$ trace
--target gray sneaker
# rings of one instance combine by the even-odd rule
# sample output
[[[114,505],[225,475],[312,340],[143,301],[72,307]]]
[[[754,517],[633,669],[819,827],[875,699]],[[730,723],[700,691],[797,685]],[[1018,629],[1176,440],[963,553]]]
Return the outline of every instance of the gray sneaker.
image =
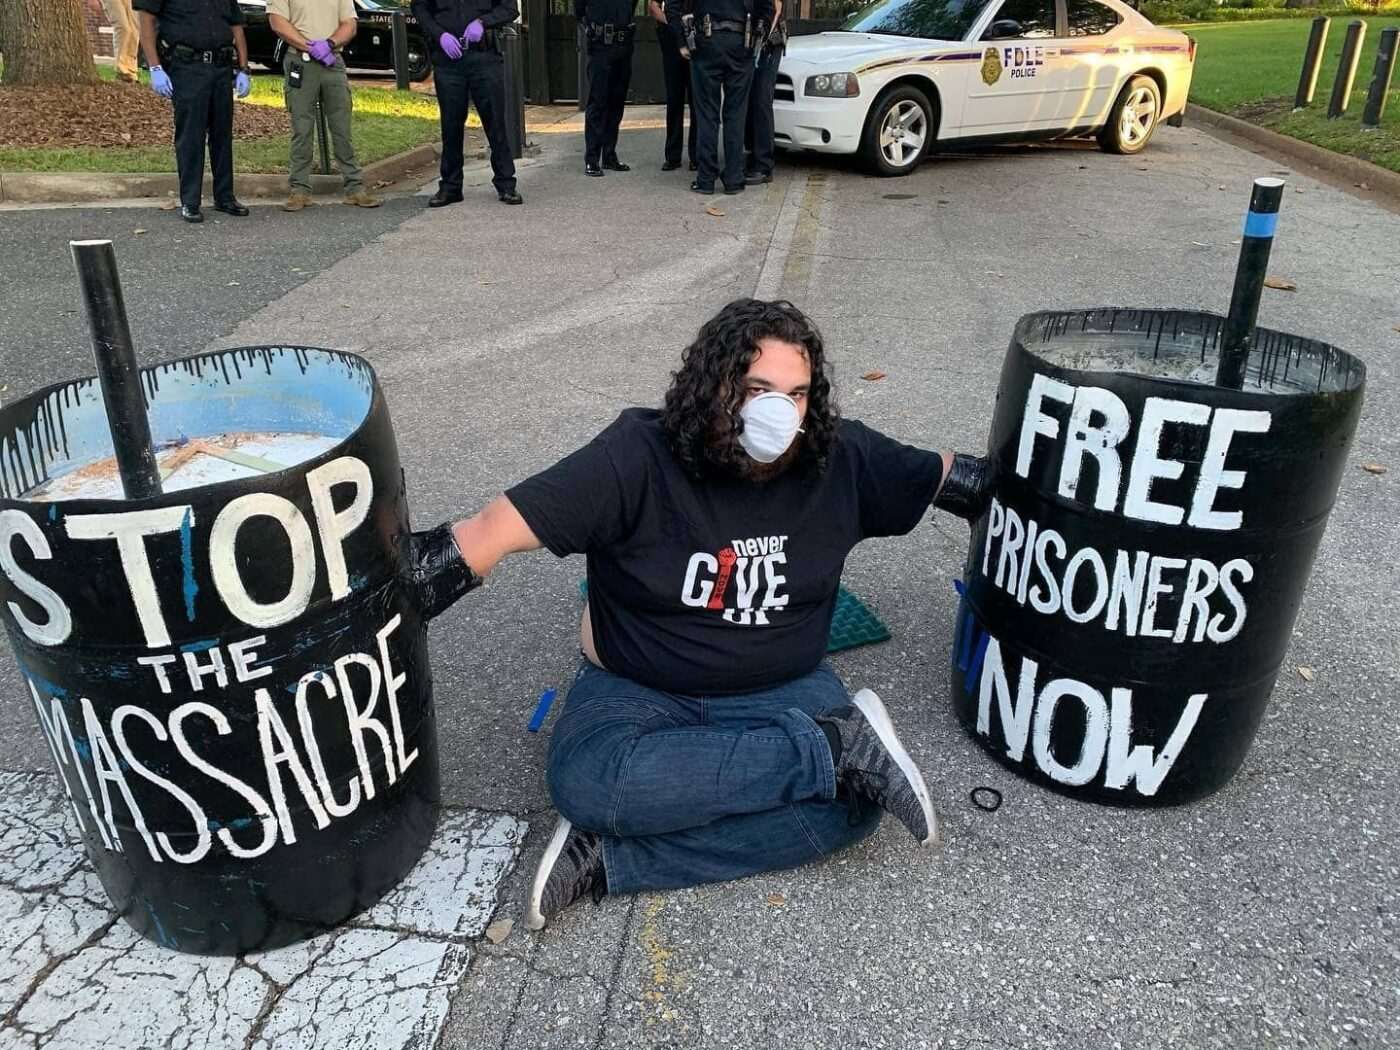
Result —
[[[925,781],[913,760],[899,740],[885,706],[873,691],[865,689],[852,696],[852,706],[830,711],[816,717],[818,722],[833,725],[840,739],[841,747],[835,766],[838,785],[857,800],[868,800],[899,819],[922,846],[931,846],[938,841],[939,828]]]
[[[525,922],[528,929],[540,930],[562,910],[585,896],[591,896],[595,903],[607,893],[601,836],[574,827],[569,820],[561,818],[542,857],[533,882]]]

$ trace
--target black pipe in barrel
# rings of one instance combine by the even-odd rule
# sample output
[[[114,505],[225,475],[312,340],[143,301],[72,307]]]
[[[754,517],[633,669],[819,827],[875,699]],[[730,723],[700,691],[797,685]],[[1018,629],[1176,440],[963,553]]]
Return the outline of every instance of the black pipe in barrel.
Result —
[[[112,241],[103,240],[69,242],[91,330],[93,350],[122,485],[127,499],[141,499],[161,495],[161,480],[151,440],[144,395],[139,382],[138,366],[129,326]]]
[[[1231,300],[1224,330],[1216,381],[1222,387],[1240,389],[1243,383],[1276,228],[1284,183],[1281,179],[1264,177],[1255,180],[1245,223]]]

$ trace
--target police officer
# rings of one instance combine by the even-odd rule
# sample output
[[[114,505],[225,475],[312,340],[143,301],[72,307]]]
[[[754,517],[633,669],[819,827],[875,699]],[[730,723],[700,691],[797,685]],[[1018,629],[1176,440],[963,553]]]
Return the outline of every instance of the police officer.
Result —
[[[754,69],[753,46],[757,27],[771,25],[774,13],[774,0],[695,0],[692,14],[682,16],[682,0],[666,0],[667,21],[683,25],[687,42],[681,53],[692,61],[693,107],[697,125],[698,171],[690,189],[700,194],[713,195],[719,168],[719,124],[724,124],[724,164],[722,179],[725,194],[736,194],[744,191],[743,150],[748,94]]]
[[[242,14],[238,0],[134,0],[133,7],[139,13],[142,45],[150,71],[153,90],[173,101],[177,168],[179,176],[182,219],[191,223],[202,223],[201,201],[206,139],[213,173],[214,209],[233,216],[247,216],[249,211],[234,196],[233,163],[233,95],[244,99],[251,89]]]
[[[635,30],[632,0],[574,0],[574,11],[587,41],[588,98],[585,119],[585,175],[602,177],[607,169],[622,173],[631,169],[617,158],[617,141],[631,76]]]
[[[750,90],[745,140],[747,154],[745,164],[745,181],[747,185],[758,185],[771,182],[774,168],[774,131],[773,102],[779,66],[786,49],[787,29],[784,13],[784,0],[775,0],[775,11],[771,26],[759,28],[759,54]]]
[[[649,11],[656,24],[657,39],[661,54],[666,96],[666,133],[662,171],[677,170],[681,165],[683,138],[686,142],[690,169],[697,170],[696,145],[696,127],[692,104],[688,135],[685,126],[685,115],[687,104],[691,99],[689,61],[680,54],[683,42],[680,25],[669,24],[663,5],[657,0],[648,0]]]
[[[434,209],[462,201],[463,153],[469,102],[474,101],[488,141],[494,184],[500,202],[516,206],[524,202],[517,190],[515,168],[506,128],[504,58],[499,30],[515,21],[519,12],[516,0],[412,0],[412,11],[431,49],[443,144],[438,192],[428,202]]]

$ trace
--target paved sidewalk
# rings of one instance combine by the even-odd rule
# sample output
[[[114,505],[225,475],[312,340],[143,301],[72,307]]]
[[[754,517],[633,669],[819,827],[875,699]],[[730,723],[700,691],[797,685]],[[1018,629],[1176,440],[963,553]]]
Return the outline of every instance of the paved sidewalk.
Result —
[[[35,822],[6,832],[0,906],[39,939],[0,971],[0,1044],[73,1014],[46,1047],[87,1047],[83,1024],[136,1024],[159,998],[113,990],[162,987],[191,1000],[215,987],[208,1014],[153,1020],[147,1045],[292,1047],[583,1048],[620,1047],[1380,1047],[1400,1043],[1400,838],[1396,825],[1400,651],[1394,595],[1400,583],[1400,413],[1396,399],[1400,217],[1312,180],[1290,175],[1272,271],[1297,283],[1296,293],[1267,292],[1260,322],[1339,343],[1369,365],[1368,404],[1276,693],[1242,774],[1219,795],[1185,809],[1126,811],[1073,802],[1022,782],[985,757],[954,721],[947,700],[955,578],[966,554],[966,526],[938,518],[906,537],[863,545],[849,561],[844,582],[891,626],[892,641],[838,656],[837,671],[885,698],[948,823],[945,849],[920,853],[891,821],[861,848],[812,868],[680,892],[578,906],[538,936],[516,926],[498,946],[480,937],[487,919],[519,919],[533,864],[554,823],[541,773],[548,734],[524,731],[539,695],[571,679],[583,562],[539,554],[512,559],[430,631],[448,826],[465,838],[435,851],[435,866],[496,850],[468,893],[420,870],[404,893],[435,902],[466,900],[450,930],[370,917],[321,943],[245,963],[183,958],[138,945],[103,915],[39,774],[0,782],[5,811]],[[1080,146],[999,150],[935,161],[907,180],[876,180],[839,161],[784,162],[774,183],[734,198],[690,195],[688,172],[660,173],[661,131],[647,126],[625,132],[619,152],[633,172],[584,179],[578,118],[565,114],[521,179],[525,208],[500,208],[481,173],[461,206],[410,214],[252,313],[229,311],[208,346],[303,340],[366,354],[385,386],[417,526],[474,511],[514,481],[579,446],[629,404],[656,404],[699,323],[736,295],[786,296],[816,317],[831,349],[842,411],[917,445],[982,450],[1003,353],[1016,318],[1027,310],[1108,304],[1225,309],[1250,178],[1281,167],[1192,130],[1165,129],[1145,156],[1124,160]],[[0,722],[0,770],[44,771],[48,759],[7,654]],[[59,379],[83,367],[69,331],[51,352],[38,325],[28,345],[45,348],[23,375]],[[357,962],[390,931],[402,956],[377,971]],[[146,983],[94,985],[87,973],[121,974],[130,948]],[[1001,789],[1006,803],[994,815],[973,807],[967,793],[980,784]],[[171,308],[157,284],[128,306],[147,313]],[[26,348],[4,345],[7,369]]]

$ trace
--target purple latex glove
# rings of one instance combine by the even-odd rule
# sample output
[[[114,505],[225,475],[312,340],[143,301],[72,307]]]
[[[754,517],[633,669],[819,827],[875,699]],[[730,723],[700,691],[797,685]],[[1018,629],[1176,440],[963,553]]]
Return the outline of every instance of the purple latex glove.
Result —
[[[439,45],[448,58],[455,61],[461,58],[463,54],[462,43],[452,34],[444,31],[439,38]]]
[[[328,40],[315,40],[309,42],[307,49],[312,58],[328,67],[334,66],[336,59],[335,54]]]
[[[171,79],[161,66],[155,66],[150,69],[152,89],[159,95],[168,99],[173,98],[174,91]]]
[[[483,39],[485,28],[480,19],[475,19],[467,26],[463,36],[464,41],[469,44],[474,44],[478,43]]]

